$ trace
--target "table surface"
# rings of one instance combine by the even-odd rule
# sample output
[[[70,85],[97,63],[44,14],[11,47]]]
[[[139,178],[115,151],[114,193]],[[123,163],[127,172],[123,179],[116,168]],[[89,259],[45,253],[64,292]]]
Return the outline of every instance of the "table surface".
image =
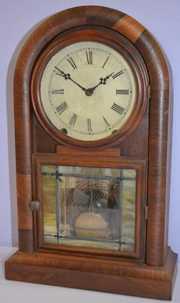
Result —
[[[4,278],[4,262],[12,253],[16,251],[16,248],[0,247],[0,303],[17,303],[34,303],[38,302],[49,303],[70,303],[68,302],[77,303],[130,303],[144,303],[171,302],[169,301],[164,301],[148,299],[112,294],[90,291],[59,287],[42,285],[22,282],[9,281]],[[180,263],[179,266],[179,273],[176,280],[176,283],[172,302],[180,303]]]

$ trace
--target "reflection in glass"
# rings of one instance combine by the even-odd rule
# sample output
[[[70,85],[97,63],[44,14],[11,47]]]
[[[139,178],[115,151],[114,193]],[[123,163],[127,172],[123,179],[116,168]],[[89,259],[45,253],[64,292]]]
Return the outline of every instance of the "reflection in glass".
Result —
[[[95,168],[63,166],[41,165],[42,187],[43,230],[44,236],[44,241],[50,243],[100,248],[119,250],[133,251],[135,243],[135,219],[136,185],[136,171],[132,169]]]

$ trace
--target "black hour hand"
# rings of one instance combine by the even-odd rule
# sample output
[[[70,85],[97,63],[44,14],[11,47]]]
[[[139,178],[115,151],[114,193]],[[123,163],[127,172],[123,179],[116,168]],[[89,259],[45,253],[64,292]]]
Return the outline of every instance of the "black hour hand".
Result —
[[[55,65],[56,74],[63,77],[63,78],[67,80],[70,79],[71,79],[71,77],[69,73],[66,73],[62,70],[56,66]]]
[[[65,80],[70,80],[72,82],[84,91],[86,92],[86,88],[85,88],[80,84],[76,81],[72,79],[70,74],[68,73],[66,73],[62,70],[56,66],[55,65],[56,74],[63,77]]]

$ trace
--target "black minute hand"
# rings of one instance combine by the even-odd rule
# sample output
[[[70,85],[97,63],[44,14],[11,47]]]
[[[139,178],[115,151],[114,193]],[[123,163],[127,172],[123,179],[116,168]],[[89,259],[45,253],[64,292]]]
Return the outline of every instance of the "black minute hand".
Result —
[[[55,66],[56,72],[57,75],[62,76],[65,80],[69,80],[75,84],[79,87],[84,91],[86,91],[86,88],[85,88],[77,82],[70,77],[72,76],[68,73],[65,73],[64,71],[59,68]]]
[[[100,78],[99,82],[98,83],[98,84],[91,88],[88,88],[85,93],[87,94],[85,95],[91,96],[94,92],[97,87],[101,85],[105,85],[107,80],[113,75],[113,71],[112,73],[103,78]]]
[[[104,78],[100,78],[100,84],[101,84],[105,85],[107,80],[112,76],[112,78],[114,73],[113,72],[111,73],[105,77]]]

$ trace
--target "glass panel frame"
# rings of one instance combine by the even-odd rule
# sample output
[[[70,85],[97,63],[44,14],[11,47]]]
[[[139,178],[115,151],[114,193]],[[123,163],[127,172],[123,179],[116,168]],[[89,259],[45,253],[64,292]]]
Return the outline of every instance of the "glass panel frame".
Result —
[[[137,161],[126,159],[119,157],[103,157],[105,158],[95,156],[90,158],[84,157],[78,157],[77,154],[74,156],[61,157],[56,154],[38,154],[33,156],[34,168],[34,177],[38,181],[34,183],[37,184],[34,193],[35,198],[40,201],[40,209],[36,217],[36,222],[34,225],[35,232],[38,236],[36,240],[35,246],[37,247],[37,250],[55,250],[70,251],[78,253],[88,253],[104,255],[109,255],[130,256],[136,258],[141,258],[144,256],[145,244],[145,236],[146,228],[145,219],[146,185],[146,178],[145,161]],[[65,244],[59,245],[51,243],[46,243],[43,238],[43,204],[42,200],[41,179],[41,165],[71,166],[107,168],[122,169],[132,169],[136,171],[137,180],[136,187],[136,209],[135,232],[135,243],[134,250],[130,252],[126,251],[113,250],[104,248],[100,249],[95,247],[73,246],[67,245]]]

